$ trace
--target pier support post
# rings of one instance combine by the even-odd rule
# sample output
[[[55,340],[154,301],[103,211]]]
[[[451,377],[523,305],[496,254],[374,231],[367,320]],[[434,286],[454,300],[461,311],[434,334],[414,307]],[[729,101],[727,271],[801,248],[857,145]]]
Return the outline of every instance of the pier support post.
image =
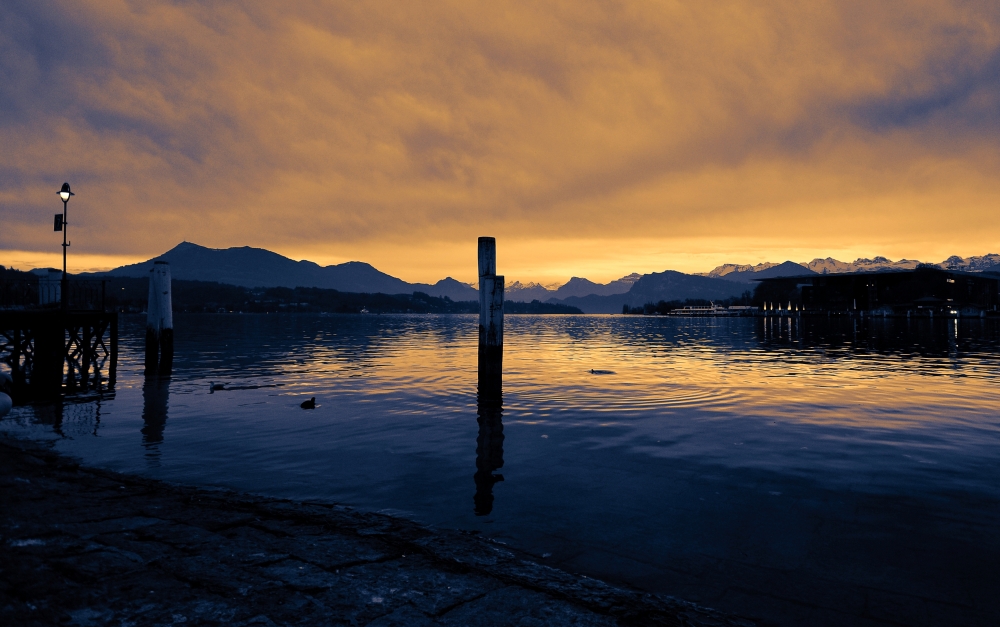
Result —
[[[52,400],[61,398],[64,393],[92,390],[102,392],[106,390],[103,370],[106,364],[114,378],[117,358],[117,314],[88,310],[72,310],[67,312],[57,309],[0,310],[0,357],[10,365],[13,382],[12,396],[17,403],[35,400]],[[110,328],[112,350],[105,339]]]
[[[476,491],[474,497],[474,514],[478,516],[488,515],[492,512],[494,499],[493,488],[496,483],[504,480],[503,474],[493,474],[504,466],[503,449],[504,438],[502,416],[502,375],[500,365],[496,357],[486,355],[480,351],[479,360],[477,410],[478,432],[476,454],[476,472],[474,476]]]
[[[170,265],[165,261],[156,261],[150,275],[147,317],[145,368],[147,375],[154,374],[169,375],[172,367],[173,351],[173,335]]]
[[[61,392],[67,349],[65,335],[65,317],[60,314],[51,314],[43,318],[44,322],[35,326],[33,330],[34,340],[31,371],[30,375],[31,380],[32,396],[39,398],[58,398]]]
[[[502,360],[503,332],[504,275],[496,276],[496,243],[494,237],[480,237],[478,241],[480,315],[479,322],[479,353]]]
[[[477,440],[477,471],[475,475],[476,493],[474,499],[474,513],[478,516],[490,515],[493,505],[493,487],[496,482],[503,481],[503,475],[493,473],[503,467],[502,378],[504,277],[496,275],[496,243],[493,237],[479,237],[478,244],[479,294],[480,300],[478,367],[478,393],[477,397],[479,432]]]
[[[109,363],[108,378],[109,388],[113,389],[116,383],[117,375],[118,347],[118,314],[116,310],[111,318],[110,323],[110,332]]]

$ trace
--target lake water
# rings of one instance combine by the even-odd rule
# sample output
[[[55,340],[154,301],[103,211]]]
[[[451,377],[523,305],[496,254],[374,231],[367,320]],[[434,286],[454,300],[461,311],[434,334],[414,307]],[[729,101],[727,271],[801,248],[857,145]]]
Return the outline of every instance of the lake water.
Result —
[[[632,316],[507,316],[501,407],[477,413],[477,319],[473,316],[177,315],[175,368],[170,381],[143,380],[143,317],[124,316],[118,386],[113,398],[20,407],[0,422],[0,430],[57,441],[57,448],[96,465],[185,483],[222,486],[275,496],[333,501],[411,518],[435,526],[476,530],[568,570],[679,597],[775,624],[997,624],[1000,620],[1000,326],[996,320],[680,319]],[[298,403],[315,395],[318,408],[304,411]]]

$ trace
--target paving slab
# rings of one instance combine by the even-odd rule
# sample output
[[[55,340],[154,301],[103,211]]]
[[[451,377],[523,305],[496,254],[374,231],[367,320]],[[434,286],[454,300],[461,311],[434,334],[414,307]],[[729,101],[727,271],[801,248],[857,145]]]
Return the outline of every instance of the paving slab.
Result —
[[[50,444],[0,436],[0,625],[230,625],[245,626],[324,625],[402,625],[563,626],[645,625],[747,627],[751,622],[669,597],[630,590],[540,564],[516,550],[467,533],[426,527],[411,521],[324,503],[302,503],[219,490],[198,489],[85,466],[52,450]]]

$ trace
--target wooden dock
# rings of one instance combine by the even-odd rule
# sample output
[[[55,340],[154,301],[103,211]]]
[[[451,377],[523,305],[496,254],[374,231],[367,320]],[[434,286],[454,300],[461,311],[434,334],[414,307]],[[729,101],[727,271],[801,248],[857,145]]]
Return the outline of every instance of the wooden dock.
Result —
[[[116,378],[118,351],[118,313],[105,311],[103,298],[89,298],[66,302],[66,308],[54,303],[39,304],[5,303],[8,308],[0,308],[0,360],[8,366],[13,380],[12,398],[17,402],[58,398],[65,394],[113,392]],[[97,292],[95,289],[70,289],[71,294]],[[103,284],[98,291],[103,296]]]

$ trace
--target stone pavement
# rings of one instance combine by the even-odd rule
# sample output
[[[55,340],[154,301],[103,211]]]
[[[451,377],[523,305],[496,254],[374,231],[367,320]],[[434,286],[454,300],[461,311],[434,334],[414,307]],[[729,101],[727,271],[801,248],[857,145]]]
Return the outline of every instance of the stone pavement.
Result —
[[[176,486],[145,478],[84,467],[41,444],[0,436],[0,625],[113,625],[121,627],[155,625],[582,625],[666,625],[747,626],[751,623],[668,597],[627,590],[541,565],[505,546],[472,535],[428,528],[409,521],[322,503],[299,503],[230,492]]]

